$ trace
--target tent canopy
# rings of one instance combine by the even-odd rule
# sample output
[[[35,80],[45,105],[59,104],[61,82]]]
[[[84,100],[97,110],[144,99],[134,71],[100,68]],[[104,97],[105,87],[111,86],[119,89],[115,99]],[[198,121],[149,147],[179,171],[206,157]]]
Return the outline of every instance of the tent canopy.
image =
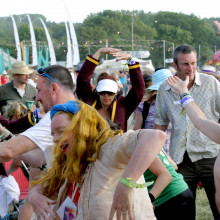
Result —
[[[125,60],[123,60],[116,62],[116,59],[112,59],[110,60],[104,60],[102,64],[98,65],[95,69],[95,71],[98,75],[99,74],[103,72],[106,72],[110,74],[112,74],[116,71],[114,70],[120,70],[128,67]],[[154,72],[154,68],[151,60],[143,60],[136,58],[134,58],[136,62],[139,62],[141,67],[141,70],[144,71],[147,69],[153,70],[151,71]]]

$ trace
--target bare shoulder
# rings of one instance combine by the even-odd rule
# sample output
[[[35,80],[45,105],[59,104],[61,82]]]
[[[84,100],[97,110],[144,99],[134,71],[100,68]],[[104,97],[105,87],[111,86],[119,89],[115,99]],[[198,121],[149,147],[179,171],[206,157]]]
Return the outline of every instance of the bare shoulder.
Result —
[[[166,138],[166,133],[164,131],[157,129],[141,129],[139,133],[139,136],[147,136],[153,138]]]

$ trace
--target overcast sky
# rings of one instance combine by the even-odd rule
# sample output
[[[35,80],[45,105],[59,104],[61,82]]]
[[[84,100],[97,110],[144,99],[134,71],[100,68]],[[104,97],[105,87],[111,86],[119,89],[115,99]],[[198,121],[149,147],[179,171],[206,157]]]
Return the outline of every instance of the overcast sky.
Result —
[[[145,12],[154,12],[162,11],[181,12],[189,15],[192,13],[197,16],[203,18],[220,17],[220,1],[214,0],[210,1],[192,0],[186,0],[182,1],[174,0],[150,0],[152,1],[144,0],[111,0],[107,1],[103,0],[95,0],[91,1],[87,0],[65,0],[73,23],[81,22],[91,13],[95,13],[110,9],[111,10],[142,10]],[[12,14],[25,14],[23,13],[31,14],[35,13],[42,14],[50,21],[60,22],[68,20],[67,17],[64,5],[63,0],[1,0],[2,2],[0,9],[0,16],[9,16]]]

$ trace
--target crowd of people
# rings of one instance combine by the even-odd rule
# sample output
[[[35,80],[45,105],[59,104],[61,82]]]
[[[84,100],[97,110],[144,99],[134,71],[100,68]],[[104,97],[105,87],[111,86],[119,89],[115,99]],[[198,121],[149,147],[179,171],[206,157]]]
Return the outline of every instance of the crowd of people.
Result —
[[[28,196],[17,218],[23,220],[34,218],[44,220],[56,219],[99,220],[107,219],[140,220],[166,219],[175,220],[196,220],[196,191],[199,181],[204,188],[215,220],[220,219],[220,158],[219,154],[220,146],[219,132],[220,106],[220,90],[219,81],[211,75],[198,71],[197,64],[197,53],[191,45],[181,44],[174,49],[173,56],[174,73],[164,67],[158,68],[151,74],[142,72],[140,64],[131,55],[116,48],[100,48],[92,55],[88,55],[75,80],[68,69],[59,65],[53,65],[33,71],[22,61],[15,62],[9,72],[14,78],[8,82],[3,79],[0,88],[0,190],[3,182],[19,167],[22,161],[29,166],[30,174]],[[92,83],[92,79],[100,58],[104,53],[116,57],[115,61],[125,60],[128,67],[111,73],[103,72],[98,77],[96,83]],[[132,129],[128,129],[128,119],[135,114],[134,125]],[[12,160],[10,168],[6,169],[3,163]],[[8,212],[0,207],[1,218]],[[215,22],[216,27],[220,30],[220,23]],[[3,196],[0,201],[4,203]]]

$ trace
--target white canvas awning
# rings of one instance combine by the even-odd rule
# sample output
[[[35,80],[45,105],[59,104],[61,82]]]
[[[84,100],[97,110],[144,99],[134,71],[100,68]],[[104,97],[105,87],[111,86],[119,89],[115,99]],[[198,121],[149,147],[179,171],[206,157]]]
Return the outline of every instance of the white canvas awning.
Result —
[[[116,59],[113,59],[109,60],[104,60],[102,64],[98,65],[95,69],[95,71],[98,75],[99,74],[103,72],[106,72],[110,74],[113,74],[117,69],[120,70],[126,68],[127,68],[126,61],[124,60],[116,62]],[[134,58],[136,61],[140,63],[141,69],[143,71],[147,69],[153,70],[151,71],[154,72],[154,68],[151,60],[143,60],[136,58]]]

